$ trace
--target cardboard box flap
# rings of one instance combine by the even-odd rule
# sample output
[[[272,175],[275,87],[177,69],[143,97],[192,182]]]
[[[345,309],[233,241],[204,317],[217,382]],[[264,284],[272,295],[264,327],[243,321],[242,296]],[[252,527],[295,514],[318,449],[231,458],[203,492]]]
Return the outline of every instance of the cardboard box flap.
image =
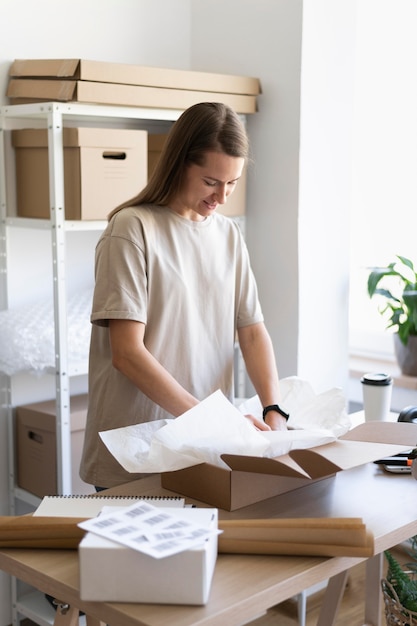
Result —
[[[293,449],[288,454],[273,458],[226,454],[221,455],[222,460],[226,462],[232,470],[274,475],[284,477],[317,479],[329,476],[341,470],[349,469],[388,456],[394,455],[417,445],[417,425],[409,423],[385,422],[374,422],[361,424],[333,442],[308,449]]]
[[[290,451],[289,456],[297,462],[305,471],[308,476],[313,479],[323,478],[336,473],[341,469],[340,465],[329,459],[321,453],[314,450],[307,449],[301,450],[294,450]]]
[[[339,440],[332,443],[324,445],[314,449],[297,450],[293,450],[289,453],[293,459],[308,472],[311,478],[317,478],[324,477],[330,473],[353,468],[366,463],[372,462],[380,458],[393,455],[408,448],[406,446],[362,441],[347,441]]]
[[[110,83],[150,86],[167,88],[242,94],[251,95],[257,95],[261,93],[261,86],[258,78],[252,77],[186,70],[94,61],[78,59],[16,59],[12,64],[9,70],[9,77],[30,78],[44,78],[57,79],[61,78]]]
[[[228,454],[222,454],[221,458],[233,471],[253,472],[259,474],[265,474],[297,478],[311,478],[298,464],[287,455],[284,455],[278,459]]]
[[[339,439],[346,440],[358,440],[379,443],[385,443],[401,445],[407,445],[411,448],[417,446],[417,424],[402,422],[366,422],[349,431]]]

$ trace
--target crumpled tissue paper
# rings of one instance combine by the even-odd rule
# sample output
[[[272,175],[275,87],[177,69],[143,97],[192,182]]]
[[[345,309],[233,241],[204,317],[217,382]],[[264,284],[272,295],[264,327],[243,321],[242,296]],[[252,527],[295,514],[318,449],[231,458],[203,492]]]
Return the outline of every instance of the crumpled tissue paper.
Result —
[[[154,421],[100,432],[100,436],[107,448],[126,471],[133,473],[157,473],[181,469],[205,462],[224,468],[228,467],[221,458],[222,453],[273,458],[287,453],[292,449],[305,449],[325,444],[335,440],[349,429],[350,421],[345,408],[346,402],[340,389],[334,388],[317,396],[309,384],[295,376],[280,380],[282,403],[290,413],[287,431],[259,431],[243,416],[250,413],[258,417],[262,417],[262,407],[257,396],[246,401],[238,408],[228,401],[221,391],[216,391],[193,408],[175,419]]]

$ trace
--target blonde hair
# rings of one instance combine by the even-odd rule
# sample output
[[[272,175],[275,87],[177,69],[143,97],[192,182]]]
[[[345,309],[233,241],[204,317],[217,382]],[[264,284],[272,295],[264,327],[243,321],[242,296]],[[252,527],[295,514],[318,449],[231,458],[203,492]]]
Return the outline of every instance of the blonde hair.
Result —
[[[146,186],[134,197],[115,208],[109,215],[109,219],[124,207],[145,204],[152,204],[167,206],[181,189],[185,170],[191,164],[202,165],[207,152],[221,152],[233,157],[240,157],[247,160],[249,148],[247,135],[243,124],[238,115],[228,106],[222,103],[204,102],[192,106],[182,113],[171,129],[157,164]]]

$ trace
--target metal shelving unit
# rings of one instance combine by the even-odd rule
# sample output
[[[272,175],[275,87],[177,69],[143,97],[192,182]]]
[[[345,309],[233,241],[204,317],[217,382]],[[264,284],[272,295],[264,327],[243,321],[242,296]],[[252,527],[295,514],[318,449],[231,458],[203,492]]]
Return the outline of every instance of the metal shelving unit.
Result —
[[[55,376],[57,469],[58,491],[63,494],[71,494],[71,440],[70,417],[70,389],[69,380],[72,375],[87,374],[87,364],[69,364],[67,340],[66,255],[66,236],[68,232],[91,230],[102,231],[106,222],[65,221],[64,191],[63,138],[63,126],[88,126],[138,128],[152,130],[160,127],[164,130],[180,115],[182,111],[158,109],[59,103],[46,103],[5,106],[0,110],[0,309],[8,309],[8,266],[7,233],[8,229],[18,228],[50,230],[51,235],[53,278],[55,368],[51,375]],[[26,127],[48,128],[50,220],[14,217],[15,207],[9,206],[11,194],[8,186],[13,185],[8,166],[11,150],[9,131]],[[13,625],[18,626],[22,617],[28,617],[42,626],[53,623],[53,611],[41,594],[27,593],[18,597],[17,580],[12,580],[12,606]],[[35,508],[40,499],[16,485],[12,386],[9,381],[4,390],[8,419],[9,475],[10,513],[15,514],[16,501],[20,500]]]

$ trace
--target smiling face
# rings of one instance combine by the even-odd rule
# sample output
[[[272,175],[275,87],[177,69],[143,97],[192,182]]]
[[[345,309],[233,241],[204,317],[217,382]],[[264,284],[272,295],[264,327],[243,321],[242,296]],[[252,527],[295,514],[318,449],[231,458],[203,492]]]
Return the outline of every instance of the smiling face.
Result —
[[[170,208],[186,219],[194,221],[201,221],[212,214],[218,206],[226,203],[228,197],[233,191],[242,173],[244,165],[244,159],[240,157],[233,157],[221,152],[207,152],[202,165],[191,164],[187,167],[184,177],[184,182],[180,191],[170,203]]]

